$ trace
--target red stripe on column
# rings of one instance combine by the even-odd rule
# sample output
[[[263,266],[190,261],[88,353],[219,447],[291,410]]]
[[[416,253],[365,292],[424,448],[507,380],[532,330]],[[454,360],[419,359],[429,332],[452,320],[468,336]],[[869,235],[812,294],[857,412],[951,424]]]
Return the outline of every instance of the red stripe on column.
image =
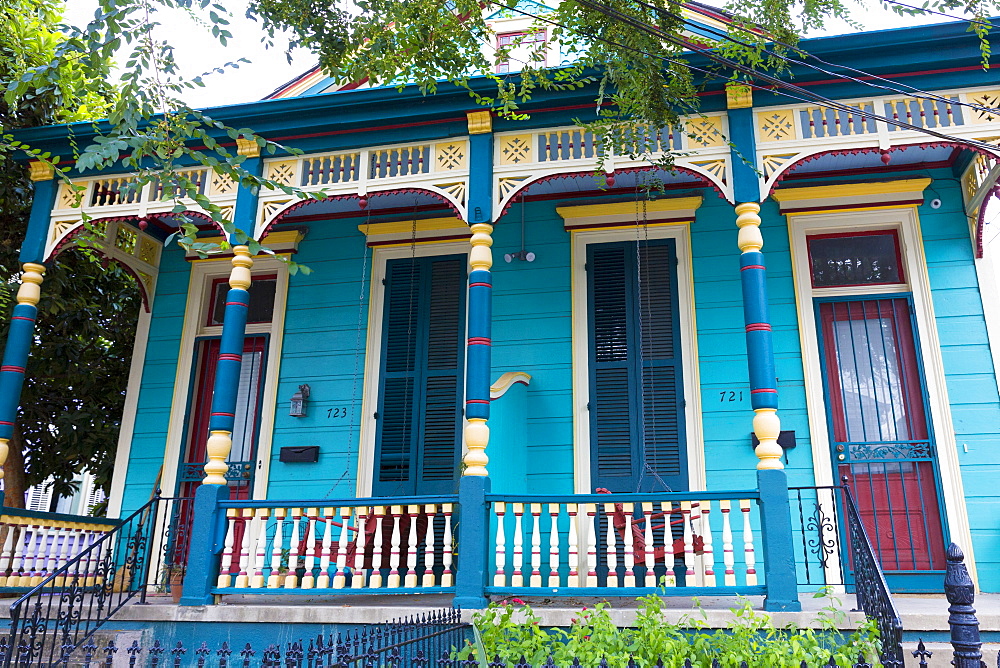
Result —
[[[466,404],[489,404],[491,400],[489,400],[468,399],[467,401],[466,399]]]
[[[241,302],[237,301],[234,301],[230,302],[225,302],[225,306],[234,305],[248,307],[248,303]]]
[[[743,271],[751,269],[757,269],[764,270],[766,266],[760,265],[746,265],[748,266],[744,266],[739,270]]]
[[[13,426],[14,424],[13,422],[5,421],[0,421],[0,425],[7,426]]]
[[[467,340],[469,345],[482,345],[491,346],[491,339],[486,337],[471,337]]]
[[[20,366],[9,365],[0,366],[0,372],[11,372],[24,374],[25,368]]]
[[[769,323],[752,323],[745,326],[745,330],[748,332],[753,331],[771,331],[771,327]]]
[[[212,412],[211,415],[214,416],[235,417],[235,413],[217,412]]]
[[[21,316],[12,316],[11,320],[23,320],[31,322],[35,322],[35,319],[33,318]]]
[[[233,354],[221,353],[218,358],[221,361],[242,361],[242,356],[239,354]]]
[[[777,393],[777,389],[765,388],[760,388],[762,389],[757,389],[751,390],[751,394],[764,393]]]
[[[469,287],[483,287],[492,288],[492,284],[491,283],[481,282],[477,282],[475,283],[471,283],[470,282]]]

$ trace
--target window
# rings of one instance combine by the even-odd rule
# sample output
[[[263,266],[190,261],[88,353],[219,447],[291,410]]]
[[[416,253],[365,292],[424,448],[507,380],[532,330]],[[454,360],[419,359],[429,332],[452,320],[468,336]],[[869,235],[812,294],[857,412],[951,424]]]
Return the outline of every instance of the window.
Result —
[[[262,276],[253,278],[249,290],[249,304],[247,324],[271,323],[273,317],[274,301],[277,282],[277,276]],[[219,326],[223,325],[224,314],[226,301],[230,287],[228,278],[218,278],[212,282],[212,297],[207,326]]]
[[[461,444],[465,326],[466,260],[464,256],[436,256],[388,260],[386,268],[380,383],[378,400],[373,495],[380,496],[453,493],[455,489]]]
[[[882,231],[812,236],[808,238],[812,284],[816,288],[835,287],[855,285],[877,285],[902,283],[904,279],[901,267],[901,258],[897,233],[891,230]]]
[[[543,45],[547,39],[545,30],[539,30],[528,32],[513,32],[499,34],[497,38],[497,50],[506,50],[509,57],[507,61],[497,62],[497,74],[504,74],[512,71],[511,66],[511,61],[515,62],[514,71],[519,70],[524,63],[536,63],[543,67],[546,63]]]
[[[592,487],[618,492],[686,490],[688,482],[683,416],[680,341],[674,240],[654,240],[636,246],[637,242],[590,244],[587,249],[587,268],[589,323],[590,418]]]

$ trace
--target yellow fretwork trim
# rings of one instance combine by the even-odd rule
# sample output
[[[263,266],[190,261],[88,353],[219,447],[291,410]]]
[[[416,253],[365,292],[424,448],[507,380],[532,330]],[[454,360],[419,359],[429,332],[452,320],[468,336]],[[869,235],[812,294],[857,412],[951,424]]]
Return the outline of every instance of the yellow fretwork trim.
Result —
[[[839,198],[863,196],[896,194],[910,192],[921,193],[933,180],[929,178],[917,178],[888,181],[850,184],[837,184],[779,189],[772,193],[772,198],[779,202],[795,202],[814,199]]]
[[[448,230],[467,228],[467,224],[455,216],[449,218],[435,218],[418,220],[398,221],[357,225],[359,231],[369,236],[377,235],[406,234],[412,233],[414,229],[418,232]]]
[[[557,207],[556,212],[564,219],[611,215],[635,215],[637,208],[636,202],[621,202],[617,203]],[[676,211],[695,210],[702,204],[703,197],[697,196],[648,201],[644,204],[647,213],[659,213]],[[640,213],[643,206],[641,202],[638,207]]]

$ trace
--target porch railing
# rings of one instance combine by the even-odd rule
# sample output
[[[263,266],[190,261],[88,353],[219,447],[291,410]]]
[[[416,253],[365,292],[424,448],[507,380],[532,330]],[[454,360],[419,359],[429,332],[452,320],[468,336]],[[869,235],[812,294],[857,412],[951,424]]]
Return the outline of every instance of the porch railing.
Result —
[[[491,562],[492,586],[486,587],[489,594],[554,595],[636,595],[664,588],[672,595],[715,594],[764,594],[766,590],[757,572],[760,526],[760,494],[754,490],[716,493],[604,494],[557,496],[489,495],[490,526],[495,545]]]
[[[225,532],[213,594],[242,593],[315,593],[327,590],[342,594],[382,592],[393,593],[438,593],[454,591],[454,514],[458,499],[452,496],[384,499],[323,500],[288,503],[261,501],[221,501],[219,509]]]
[[[26,592],[43,581],[118,525],[118,520],[25,510],[5,507],[0,510],[0,586],[0,592]]]
[[[166,528],[178,523],[179,514],[190,508],[190,499],[168,499],[155,497],[123,520],[96,521],[108,529],[79,543],[80,549],[45,572],[26,592],[10,605],[9,647],[16,648],[17,665],[66,665],[72,653],[108,621],[115,612],[138,596],[143,601],[149,590],[166,590],[170,568],[182,562],[186,541]],[[56,541],[58,549],[49,551],[61,556],[69,551]],[[14,656],[8,653],[2,665],[9,666]]]

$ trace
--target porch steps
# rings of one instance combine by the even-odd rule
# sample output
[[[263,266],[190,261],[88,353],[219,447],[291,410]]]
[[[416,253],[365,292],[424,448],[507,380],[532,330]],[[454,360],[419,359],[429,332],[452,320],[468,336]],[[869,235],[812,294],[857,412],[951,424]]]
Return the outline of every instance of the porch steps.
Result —
[[[92,639],[98,649],[93,653],[89,664],[84,661],[86,653],[83,647],[79,647],[71,654],[68,663],[62,664],[67,668],[93,668],[98,665],[105,666],[106,654],[103,650],[113,640],[118,649],[111,664],[112,668],[129,668],[129,656],[126,650],[135,641],[139,641],[140,645],[145,647],[152,641],[151,630],[102,628],[93,634]],[[57,644],[53,655],[58,658],[59,648],[59,637],[53,632],[47,632],[42,639],[43,650],[41,656],[47,660],[52,643]]]

